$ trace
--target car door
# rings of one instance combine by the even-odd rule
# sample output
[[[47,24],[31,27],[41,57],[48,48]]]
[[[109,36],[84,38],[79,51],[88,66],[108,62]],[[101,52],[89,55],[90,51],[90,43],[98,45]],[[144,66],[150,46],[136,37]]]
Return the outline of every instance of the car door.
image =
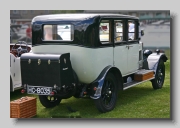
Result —
[[[132,20],[128,20],[128,28],[129,26],[128,33],[128,45],[126,47],[128,50],[128,63],[127,65],[128,73],[132,73],[138,70],[139,68],[139,47],[138,32],[138,21]]]
[[[103,66],[104,65],[108,66],[109,65],[113,66],[114,65],[113,61],[114,63],[114,55],[113,40],[113,35],[112,31],[113,25],[113,20],[110,18],[102,18],[100,23],[99,26],[99,38],[101,45],[101,49],[104,49],[102,50],[99,49],[98,51],[101,51],[98,53],[101,57],[102,55],[101,60],[103,62]],[[101,65],[102,67],[102,63]]]
[[[114,64],[121,72],[123,76],[127,74],[128,72],[128,53],[127,44],[125,38],[125,25],[124,27],[125,22],[126,21],[122,20],[116,19],[118,20],[114,20],[114,43],[115,47],[114,48]]]

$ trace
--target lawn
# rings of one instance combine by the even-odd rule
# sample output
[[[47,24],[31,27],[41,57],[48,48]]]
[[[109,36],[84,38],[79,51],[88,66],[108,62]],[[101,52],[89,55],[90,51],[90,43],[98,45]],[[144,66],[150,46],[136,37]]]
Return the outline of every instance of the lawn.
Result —
[[[83,98],[77,99],[73,97],[72,97],[68,99],[63,99],[59,105],[53,108],[49,109],[43,107],[40,103],[38,97],[37,99],[37,116],[33,117],[35,118],[68,118],[72,117],[81,118],[142,118],[161,118],[166,119],[171,117],[170,108],[170,50],[166,50],[165,52],[168,57],[169,60],[165,63],[166,70],[166,74],[164,84],[162,89],[157,90],[153,90],[151,83],[152,82],[146,82],[133,87],[126,90],[120,93],[119,91],[118,100],[115,108],[113,111],[106,113],[100,113],[96,108],[94,103],[92,99],[81,99]],[[10,101],[23,97],[26,94],[21,94],[19,89],[18,91],[12,92],[10,94]],[[71,112],[66,108],[69,106],[73,109],[74,109],[78,110],[75,112]],[[36,95],[28,95],[33,97],[37,97]]]

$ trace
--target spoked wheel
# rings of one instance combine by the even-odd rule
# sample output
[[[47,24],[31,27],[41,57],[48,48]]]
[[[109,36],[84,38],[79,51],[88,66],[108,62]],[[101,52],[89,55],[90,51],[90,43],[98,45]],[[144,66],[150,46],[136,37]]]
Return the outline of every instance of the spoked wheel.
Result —
[[[162,88],[164,82],[165,74],[165,66],[163,60],[160,60],[159,64],[158,65],[155,77],[156,78],[151,81],[152,83],[152,85],[154,89],[158,89]]]
[[[60,104],[59,103],[61,102],[61,99],[59,97],[51,96],[39,95],[39,99],[42,105],[47,108],[51,108],[56,106]]]
[[[115,106],[117,99],[117,91],[118,93],[117,86],[117,82],[113,74],[112,73],[108,73],[105,79],[103,87],[101,91],[101,97],[99,99],[95,99],[95,104],[97,108],[100,112],[107,112],[113,110]]]

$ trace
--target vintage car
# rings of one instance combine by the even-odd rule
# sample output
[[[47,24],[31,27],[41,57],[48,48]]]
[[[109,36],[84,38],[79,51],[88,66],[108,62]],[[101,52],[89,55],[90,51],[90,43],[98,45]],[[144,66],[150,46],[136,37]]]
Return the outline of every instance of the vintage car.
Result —
[[[25,42],[19,42],[15,44],[12,44],[11,42],[10,47],[10,92],[13,92],[18,89],[21,89],[22,85],[21,84],[21,75],[20,60],[20,56],[24,53],[30,52],[31,50],[31,45],[30,45]]]
[[[151,80],[153,89],[159,89],[163,86],[165,75],[165,68],[164,63],[168,59],[164,53],[161,53],[159,49],[154,53],[149,50],[143,50],[143,42],[141,42],[140,37],[144,35],[143,31],[139,30],[139,20],[137,17],[127,15],[115,14],[52,14],[48,15],[37,16],[32,19],[32,52],[22,54],[21,59],[21,67],[22,87],[24,88],[20,91],[23,93],[38,95],[41,103],[44,107],[49,108],[58,105],[62,99],[66,99],[73,96],[77,98],[89,97],[94,100],[97,108],[100,112],[107,112],[114,109],[118,98],[118,92],[122,91],[139,84]],[[129,24],[133,24],[133,31],[130,31]]]

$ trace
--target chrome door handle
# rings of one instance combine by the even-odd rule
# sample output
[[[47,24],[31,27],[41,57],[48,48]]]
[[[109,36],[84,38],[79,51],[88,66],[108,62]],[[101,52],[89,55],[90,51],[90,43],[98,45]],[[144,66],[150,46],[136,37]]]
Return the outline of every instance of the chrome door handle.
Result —
[[[126,45],[126,48],[130,49],[129,48],[134,46],[131,45]]]

